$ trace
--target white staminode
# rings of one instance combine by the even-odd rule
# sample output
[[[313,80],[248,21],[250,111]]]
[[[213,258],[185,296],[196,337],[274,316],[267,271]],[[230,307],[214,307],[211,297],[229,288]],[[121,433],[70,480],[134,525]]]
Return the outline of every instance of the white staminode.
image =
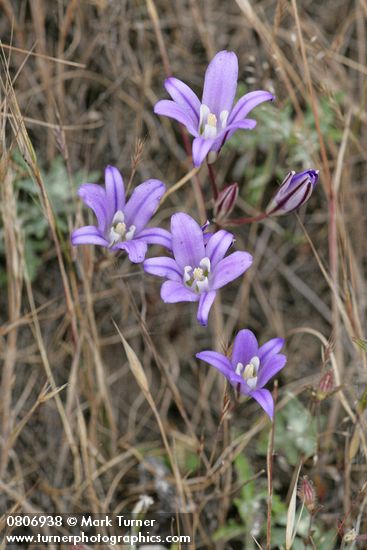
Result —
[[[252,390],[256,388],[257,384],[257,376],[260,364],[260,360],[258,356],[254,356],[245,367],[240,361],[236,366],[235,373],[240,376],[245,380],[247,384]]]
[[[206,139],[215,139],[220,132],[226,128],[229,113],[227,110],[221,111],[219,115],[220,123],[218,128],[218,120],[216,115],[210,111],[209,107],[201,103],[200,110],[199,133]]]
[[[124,214],[120,209],[114,215],[110,229],[109,236],[109,247],[113,246],[116,244],[125,240],[128,241],[133,239],[136,230],[136,226],[132,225],[127,229],[125,222],[125,218]]]
[[[208,278],[210,273],[211,266],[209,257],[205,257],[200,261],[199,266],[193,268],[192,266],[185,266],[183,279],[186,286],[198,293],[204,292],[209,290],[209,282]]]

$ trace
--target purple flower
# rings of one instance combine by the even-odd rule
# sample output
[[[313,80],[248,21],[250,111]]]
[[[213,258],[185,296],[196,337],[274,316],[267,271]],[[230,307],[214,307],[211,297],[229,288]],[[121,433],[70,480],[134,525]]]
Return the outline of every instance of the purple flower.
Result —
[[[174,258],[160,257],[149,259],[144,262],[144,268],[147,273],[167,278],[161,288],[161,296],[164,302],[171,303],[186,301],[199,303],[197,318],[200,323],[205,326],[207,324],[209,312],[215,298],[217,290],[238,277],[248,269],[252,262],[252,257],[249,253],[237,251],[224,258],[227,251],[233,242],[233,235],[227,231],[221,230],[209,236],[204,234],[200,226],[188,215],[184,213],[178,213],[173,215],[171,219],[172,249]]]
[[[208,162],[214,162],[222,146],[233,134],[238,129],[252,129],[257,125],[255,120],[246,118],[249,112],[260,103],[275,99],[272,94],[266,91],[255,91],[242,96],[233,107],[237,87],[238,67],[238,60],[235,52],[219,51],[209,64],[206,70],[202,100],[201,102],[194,92],[184,83],[176,78],[168,78],[165,82],[165,88],[173,100],[161,100],[155,106],[154,112],[174,119],[186,126],[187,130],[194,136],[192,151],[194,165],[199,167],[210,151]]]
[[[266,209],[267,215],[283,215],[291,212],[297,209],[305,203],[309,199],[318,180],[319,171],[311,169],[298,173],[292,171],[287,174],[279,189]]]
[[[274,338],[259,347],[257,340],[252,331],[245,329],[239,332],[234,341],[232,356],[230,359],[223,355],[214,351],[203,351],[197,354],[196,357],[210,364],[220,371],[235,388],[239,390],[242,394],[252,396],[272,419],[274,413],[274,404],[272,396],[268,390],[263,388],[268,381],[279,371],[285,366],[287,360],[286,356],[278,353],[284,345],[284,339],[280,338]]]
[[[165,186],[161,181],[153,179],[148,180],[136,187],[129,200],[125,202],[125,192],[123,179],[116,167],[108,166],[105,170],[105,190],[100,185],[89,183],[83,184],[79,189],[78,193],[86,205],[93,210],[97,219],[97,226],[85,226],[75,230],[71,236],[71,241],[74,246],[82,244],[96,244],[115,251],[121,249],[127,252],[132,263],[139,263],[144,260],[148,244],[158,244],[171,249],[171,237],[169,232],[160,228],[145,228],[154,213],[165,190]]]

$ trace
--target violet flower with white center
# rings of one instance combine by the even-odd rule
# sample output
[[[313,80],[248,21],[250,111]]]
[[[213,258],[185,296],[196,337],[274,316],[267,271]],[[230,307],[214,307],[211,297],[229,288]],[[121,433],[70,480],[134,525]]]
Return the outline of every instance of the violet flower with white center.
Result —
[[[133,263],[139,263],[144,260],[148,244],[159,244],[171,250],[171,236],[168,231],[160,228],[145,228],[156,210],[160,200],[165,191],[165,186],[161,181],[154,179],[148,180],[136,187],[128,201],[125,201],[125,190],[122,176],[116,167],[108,166],[105,170],[105,189],[99,185],[91,183],[82,184],[78,193],[86,205],[93,210],[97,218],[97,226],[90,225],[79,228],[72,232],[71,241],[74,246],[82,244],[93,244],[102,246],[114,251],[119,250],[125,250]]]
[[[245,329],[239,332],[234,341],[233,349],[231,359],[215,351],[203,351],[197,354],[196,357],[212,365],[224,375],[234,388],[238,390],[241,394],[247,395],[255,399],[269,416],[273,419],[274,411],[274,403],[270,391],[264,388],[267,382],[281,370],[285,366],[287,359],[285,355],[278,353],[284,345],[284,339],[280,338],[274,338],[259,347],[257,340],[252,331]]]
[[[174,258],[164,257],[158,257],[145,260],[143,267],[146,272],[155,275],[169,279],[161,286],[161,296],[164,302],[173,303],[186,301],[199,303],[197,319],[203,326],[207,325],[209,312],[215,298],[217,290],[241,275],[252,265],[252,257],[249,253],[237,251],[224,258],[234,239],[232,234],[224,230],[218,231],[206,239],[200,226],[195,220],[185,213],[177,213],[172,216],[171,221],[172,247]]]
[[[297,173],[293,171],[289,172],[275,195],[266,209],[267,215],[283,215],[291,212],[297,209],[305,203],[309,199],[318,180],[319,171],[311,169]]]
[[[235,53],[223,50],[217,53],[208,65],[205,76],[202,100],[183,82],[177,78],[171,77],[166,80],[164,85],[172,100],[161,100],[155,105],[154,112],[174,119],[183,124],[194,138],[192,149],[193,162],[195,166],[200,166],[208,154],[208,162],[214,162],[222,146],[233,134],[238,129],[253,129],[256,125],[256,120],[246,118],[249,112],[258,105],[265,101],[270,101],[274,99],[273,95],[266,91],[254,91],[244,95],[233,105],[237,87],[238,69],[238,60]]]

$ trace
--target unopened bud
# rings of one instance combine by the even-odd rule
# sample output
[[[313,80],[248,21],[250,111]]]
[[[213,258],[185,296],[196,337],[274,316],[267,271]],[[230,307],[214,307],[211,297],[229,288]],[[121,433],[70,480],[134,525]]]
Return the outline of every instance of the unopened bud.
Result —
[[[314,487],[312,482],[307,476],[303,476],[298,489],[297,493],[300,499],[304,504],[307,509],[311,514],[315,512],[317,508],[317,499]]]
[[[239,189],[237,183],[233,183],[225,187],[219,194],[215,202],[214,209],[214,214],[216,221],[220,221],[226,219],[227,217],[232,211],[235,205],[238,195]]]
[[[335,386],[334,375],[331,369],[328,369],[323,375],[320,380],[316,393],[316,398],[320,401],[324,400],[327,397],[333,392]]]
[[[305,203],[309,199],[316,184],[317,183],[319,171],[317,170],[307,170],[299,173],[290,172],[283,181],[279,189],[266,209],[267,215],[283,215],[291,212],[297,209]]]

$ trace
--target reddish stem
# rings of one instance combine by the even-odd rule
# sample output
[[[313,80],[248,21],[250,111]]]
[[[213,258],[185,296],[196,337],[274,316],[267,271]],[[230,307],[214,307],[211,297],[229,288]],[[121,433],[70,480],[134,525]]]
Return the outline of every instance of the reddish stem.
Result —
[[[214,171],[212,165],[207,162],[207,164],[212,191],[213,197],[215,201],[217,199],[219,194],[218,189],[216,184],[216,180]]]

